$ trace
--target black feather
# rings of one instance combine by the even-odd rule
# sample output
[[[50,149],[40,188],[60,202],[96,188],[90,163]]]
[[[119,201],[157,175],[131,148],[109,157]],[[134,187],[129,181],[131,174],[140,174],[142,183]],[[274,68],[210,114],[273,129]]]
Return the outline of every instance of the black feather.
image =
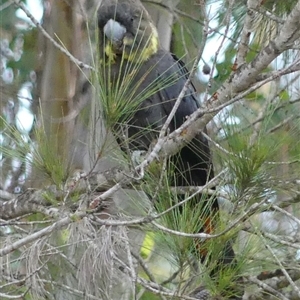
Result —
[[[124,144],[129,146],[130,150],[148,150],[151,145],[158,135],[170,113],[189,76],[188,72],[183,62],[167,51],[160,49],[146,60],[138,62],[124,61],[121,55],[116,55],[109,67],[109,82],[105,83],[109,85],[118,78],[125,83],[125,78],[131,77],[130,83],[126,85],[125,93],[133,102],[141,100],[136,106],[133,114],[119,119],[115,127],[116,133],[121,128],[125,129],[129,140]],[[169,158],[174,166],[173,186],[203,186],[214,177],[210,151],[207,140],[199,129],[198,134],[176,154]],[[168,128],[171,133],[181,126],[191,114],[199,108],[195,87],[191,82]],[[117,8],[112,9],[111,4],[107,4],[110,8],[104,8],[102,13],[100,6],[99,15],[100,43],[105,43],[101,34],[102,26],[111,18],[125,26],[128,32],[137,38],[136,43],[139,43],[139,36],[136,31],[129,23],[132,12],[133,6],[129,4],[130,8],[127,12],[122,12]],[[200,208],[198,204],[210,202],[202,215],[204,224],[209,219],[217,219],[219,211],[217,196],[207,197],[198,194],[190,203]],[[226,258],[222,261],[227,263],[233,260],[233,248],[228,244],[225,251]],[[149,30],[151,22],[147,13],[143,13],[140,23]],[[147,35],[150,31],[144,31],[145,35],[143,38],[148,41]],[[204,225],[198,231],[207,231]],[[141,18],[134,14],[133,18]],[[124,0],[120,3],[129,3]],[[119,137],[119,142],[123,139]]]
[[[133,80],[134,83],[139,79],[144,77],[144,81],[138,83],[137,94],[142,94],[149,86],[153,85],[155,92],[145,99],[140,105],[137,111],[127,123],[129,125],[128,132],[131,149],[147,150],[152,142],[157,136],[164,123],[171,111],[188,78],[188,72],[182,61],[178,60],[175,56],[164,50],[160,50],[140,67],[136,75],[137,80]],[[172,157],[176,170],[176,185],[185,186],[191,185],[200,186],[205,185],[213,176],[213,171],[209,146],[207,140],[200,131],[191,142],[180,150],[177,154]],[[178,128],[185,122],[187,117],[197,110],[199,106],[194,86],[190,82],[188,89],[179,106],[169,127],[169,131],[171,132]],[[213,206],[217,207],[217,200],[215,199]],[[159,88],[161,84],[164,88]]]

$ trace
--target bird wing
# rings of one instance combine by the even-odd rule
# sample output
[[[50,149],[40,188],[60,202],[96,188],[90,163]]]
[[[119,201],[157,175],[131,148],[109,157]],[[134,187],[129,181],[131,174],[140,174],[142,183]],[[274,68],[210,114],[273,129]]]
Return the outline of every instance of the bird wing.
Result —
[[[181,176],[178,183],[182,185],[203,185],[207,183],[207,181],[213,177],[213,173],[211,161],[211,156],[207,139],[203,135],[200,131],[186,146],[185,145],[173,159],[177,159],[176,165],[178,166]],[[183,62],[173,55],[168,52],[164,52],[159,64],[156,66],[156,76],[161,77],[162,79],[167,77],[174,78],[174,83],[169,85],[158,91],[158,97],[165,114],[165,118],[171,113],[172,109],[188,78],[189,74]],[[196,90],[192,83],[189,83],[187,90],[178,108],[170,125],[170,132],[181,126],[186,120],[186,118],[196,111],[200,107],[196,96]],[[206,127],[203,131],[206,132]]]

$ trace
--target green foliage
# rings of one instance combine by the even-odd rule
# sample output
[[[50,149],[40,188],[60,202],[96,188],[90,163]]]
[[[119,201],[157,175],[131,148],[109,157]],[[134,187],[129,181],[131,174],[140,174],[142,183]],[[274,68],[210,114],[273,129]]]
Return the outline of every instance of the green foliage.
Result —
[[[1,23],[0,25],[2,29],[8,32],[15,32],[16,30],[15,25],[18,20],[19,20],[16,15],[16,7],[13,5],[11,5],[10,0],[2,0],[1,2],[1,6],[4,6],[5,8],[0,10],[0,17]],[[24,0],[20,2],[25,2],[25,0]],[[6,6],[6,4],[8,4],[7,7]]]
[[[0,147],[0,151],[4,156],[12,159],[16,159],[35,168],[40,171],[43,177],[61,188],[68,177],[70,171],[66,165],[63,156],[58,155],[53,143],[53,141],[48,138],[43,128],[35,128],[35,142],[29,136],[20,132],[17,128],[8,124],[7,121],[2,118],[1,119],[5,127],[4,132],[5,142]]]
[[[37,70],[37,49],[38,31],[36,28],[32,28],[32,29],[24,31],[21,35],[16,36],[12,42],[12,44],[21,42],[20,39],[24,42],[22,54],[19,60],[10,60],[7,66],[13,68],[14,74],[20,84],[28,80],[29,74],[31,70]]]
[[[213,85],[212,87],[215,92],[223,83],[229,77],[233,70],[236,57],[237,50],[236,43],[232,42],[230,42],[228,46],[223,50],[224,59],[220,60],[217,61],[215,66],[217,73],[217,74],[214,78]],[[261,48],[261,44],[255,42],[255,41],[250,44],[248,54],[247,52],[246,58],[246,62],[249,63],[254,60],[256,56]],[[257,97],[258,95],[257,91],[253,92],[248,95],[245,97],[250,98]],[[270,68],[265,68],[267,69],[263,72],[268,72],[272,69]]]
[[[264,118],[256,129],[258,131],[253,133],[252,127],[243,129],[243,124],[247,124],[253,120],[247,118],[243,119],[243,114],[239,115],[241,123],[237,125],[225,125],[223,129],[225,133],[224,143],[221,144],[230,152],[225,154],[220,152],[222,163],[229,168],[231,175],[235,193],[236,201],[246,200],[249,205],[262,199],[272,190],[277,191],[283,189],[276,183],[284,178],[278,179],[278,167],[280,170],[280,163],[276,164],[282,159],[282,150],[289,149],[287,155],[290,161],[299,159],[299,150],[300,144],[297,138],[299,131],[295,128],[291,130],[281,129],[280,128],[273,133],[269,131],[283,119],[277,107],[271,104],[264,114]],[[255,103],[262,103],[259,107],[263,105],[263,98],[259,98]],[[294,172],[291,164],[289,176]],[[231,112],[235,115],[236,108]],[[240,112],[240,107],[236,109]]]
[[[55,137],[49,138],[45,132],[44,128],[42,127],[35,130],[36,146],[34,147],[33,156],[33,165],[43,173],[51,182],[55,184],[59,187],[62,187],[65,182],[70,175],[70,171],[69,167],[66,163],[64,155],[58,155],[56,146],[55,142]]]
[[[240,274],[243,258],[231,265],[227,265],[222,268],[219,265],[224,256],[224,245],[229,245],[236,235],[238,230],[236,229],[224,234],[217,238],[209,239],[202,241],[198,238],[194,238],[178,234],[174,234],[156,230],[153,237],[155,242],[155,247],[152,246],[152,255],[160,259],[165,258],[175,270],[179,269],[180,271],[176,278],[179,280],[179,287],[183,289],[184,283],[193,271],[195,260],[199,263],[206,253],[206,258],[201,268],[201,274],[196,275],[200,284],[206,286],[216,295],[226,295],[232,291],[231,287],[235,284],[237,278]],[[229,215],[219,220],[216,213],[211,206],[214,199],[206,195],[199,195],[188,200],[179,206],[175,207],[175,205],[189,197],[193,193],[189,192],[182,194],[174,185],[172,166],[170,162],[167,167],[156,163],[155,172],[147,172],[142,188],[147,194],[152,195],[155,208],[158,214],[163,214],[157,221],[166,228],[168,228],[183,233],[188,233],[192,234],[202,231],[207,225],[208,217],[213,227],[213,233],[216,234],[223,231],[228,225],[228,220],[232,217]],[[214,277],[210,277],[210,273],[214,270],[220,268]]]
[[[278,149],[275,141],[271,137],[267,137],[262,134],[255,143],[251,144],[251,135],[235,133],[228,135],[227,140],[228,149],[232,154],[225,158],[222,154],[222,159],[225,161],[231,175],[233,182],[235,197],[236,201],[246,201],[249,205],[260,200],[263,195],[271,188],[269,181],[270,174],[272,166],[266,165],[266,161],[270,161]]]
[[[174,20],[173,31],[171,43],[171,52],[176,54],[178,58],[181,57],[186,58],[186,62],[190,61],[197,56],[198,50],[202,39],[203,29],[203,14],[202,10],[198,8],[196,3],[192,3],[188,0],[181,0],[177,6],[177,16]]]
[[[230,26],[230,39],[226,39],[215,66],[217,74],[212,82],[212,92],[216,91],[228,77],[231,74],[236,55],[236,52],[239,47],[239,40],[247,12],[247,1],[241,0],[233,2],[235,3],[231,8],[230,1],[210,0],[209,3],[212,3],[218,7],[217,13],[215,19],[219,25],[217,30],[210,36],[210,39],[218,39],[223,38],[222,33],[227,23],[223,21],[227,18],[228,12],[232,10]],[[258,9],[254,15],[254,21],[252,25],[253,31],[251,32],[250,41],[246,58],[246,62],[251,62],[256,56],[272,39],[280,30],[281,22],[274,21],[273,18],[268,16],[267,12],[273,16],[283,20],[297,2],[296,0],[280,1],[268,0],[266,1],[262,1]],[[292,55],[290,50],[284,53],[282,58],[288,62]],[[268,69],[264,71],[270,71],[269,67]]]
[[[29,152],[30,152],[31,148],[30,144],[27,141],[27,137],[26,137],[19,132],[16,128],[7,123],[7,121],[2,117],[0,117],[2,125],[3,123],[4,125],[4,137],[8,138],[7,139],[4,143],[1,144],[0,149],[3,155],[7,156],[7,157],[19,159],[23,161],[26,161],[26,157]],[[17,147],[12,145],[14,145],[15,142],[17,146]],[[12,144],[9,143],[12,142]]]
[[[232,71],[232,67],[236,53],[236,49],[234,49],[234,45],[230,44],[227,48],[224,53],[225,57],[223,61],[219,62],[217,62],[215,67],[217,71],[217,75],[214,77],[213,86],[212,85],[213,91],[216,91],[223,82],[228,78]]]
[[[235,155],[228,162],[230,168],[233,172],[236,179],[236,186],[239,190],[243,191],[247,188],[255,187],[257,184],[261,184],[265,175],[263,165],[271,151],[274,149],[270,143],[272,140],[267,141],[263,140],[249,147],[250,141],[250,137],[242,135],[233,135],[228,138],[228,144],[229,148]]]
[[[124,68],[124,72],[118,72],[117,78],[113,77],[113,67],[109,61],[102,60],[102,61],[96,74],[100,84],[100,90],[99,98],[101,102],[106,123],[109,128],[113,128],[116,124],[128,122],[136,112],[143,101],[156,93],[162,89],[172,85],[177,79],[173,76],[165,78],[164,74],[159,76],[144,89],[140,91],[139,87],[145,78],[155,67],[154,65],[151,70],[145,70],[145,74],[140,78],[136,78],[142,66],[142,62],[134,63],[126,60],[122,56],[121,65],[121,69]]]
[[[120,140],[124,140],[124,135],[126,135],[126,126],[122,127],[122,125],[128,123],[144,101],[160,91],[171,86],[178,81],[179,76],[185,76],[185,74],[168,74],[168,69],[146,85],[145,82],[150,81],[148,74],[154,71],[157,65],[153,65],[148,69],[144,71],[143,51],[139,51],[139,46],[130,50],[130,55],[134,59],[128,60],[125,51],[121,55],[109,57],[106,54],[104,49],[100,47],[96,54],[96,61],[101,62],[96,65],[96,72],[93,73],[93,81],[100,85],[97,91],[103,112],[103,116],[107,127],[113,130]],[[148,127],[144,131],[153,131],[153,128]],[[143,83],[143,88],[140,87]]]
[[[169,161],[167,167],[163,168],[162,164],[155,163],[155,167],[150,166],[149,172],[147,172],[142,188],[146,193],[152,195],[155,207],[158,213],[164,212],[168,209],[184,199],[184,195],[178,195],[173,189],[177,187],[172,186],[172,181],[173,175],[172,166]],[[162,216],[159,220],[161,224],[168,228],[179,231],[191,233],[197,232],[198,229],[201,228],[201,214],[204,212],[197,208],[192,208],[190,203],[188,202],[179,207],[173,209]],[[180,264],[187,260],[194,246],[193,239],[186,237],[182,237],[174,235],[160,233],[155,236],[159,244],[164,244],[171,249],[174,256],[175,261]]]
[[[256,128],[252,123],[268,100],[266,95],[260,91],[252,92],[229,113],[239,118],[240,123],[232,125],[222,124],[225,136],[221,144],[228,152],[214,149],[215,158],[219,154],[222,159],[221,168],[229,167],[229,181],[233,186],[229,201],[234,205],[234,211],[223,212],[221,220],[212,220],[214,227],[213,233],[221,233],[251,205],[265,197],[270,189],[277,191],[281,189],[277,184],[285,178],[275,173],[279,168],[270,162],[279,162],[284,147],[287,159],[300,159],[299,122],[293,120],[284,127],[274,132],[269,131],[288,116],[293,115],[297,109],[288,102],[292,99],[289,89],[285,87],[278,95],[279,101],[273,101],[265,113],[257,132],[257,137],[253,138]],[[177,277],[165,286],[184,290],[190,278],[196,278],[194,283],[207,286],[214,295],[227,299],[231,288],[239,284],[235,281],[241,274],[250,275],[257,275],[258,271],[272,270],[278,267],[274,262],[265,259],[267,256],[263,241],[279,251],[284,247],[263,238],[259,228],[248,241],[247,245],[240,248],[236,245],[237,261],[218,270],[212,277],[208,274],[218,266],[223,254],[224,245],[234,238],[239,230],[239,226],[218,237],[203,241],[178,234],[166,233],[148,224],[142,227],[148,233],[144,247],[148,250],[141,253],[144,258],[149,259],[163,256],[174,269],[181,269]],[[43,263],[47,268],[36,272],[43,279],[49,279],[49,284],[43,286],[49,294],[63,287],[55,285],[55,281],[66,282],[64,276],[78,277],[69,270],[78,271],[84,278],[91,272],[98,285],[100,278],[111,266],[104,270],[103,264],[96,265],[100,259],[111,259],[102,248],[104,239],[98,227],[88,218],[80,220],[73,216],[73,234],[69,228],[58,231],[47,242],[47,248],[34,256],[42,267]],[[184,233],[196,233],[205,227],[207,216],[211,216],[213,196],[198,195],[196,204],[193,198],[178,207],[172,207],[192,194],[176,190],[173,167],[169,161],[155,161],[149,166],[141,183],[134,186],[137,190],[143,190],[153,201],[157,214],[163,215],[154,221],[167,228]],[[95,63],[97,70],[93,74],[92,81],[102,108],[105,122],[109,129],[114,130],[118,124],[128,122],[144,100],[163,88],[172,85],[175,78],[159,78],[141,92],[137,92],[142,80],[135,80],[142,62],[129,63],[122,58],[121,63],[124,67],[124,73],[119,72],[113,81],[110,76],[113,72],[113,65],[104,59],[100,64]],[[69,175],[70,169],[62,156],[58,155],[52,138],[48,137],[42,126],[34,131],[34,141],[0,118],[0,128],[6,136],[0,150],[5,157],[17,159],[38,169],[50,182],[62,187]],[[236,53],[236,44],[232,42],[224,52],[224,61],[218,61],[216,68],[218,72],[212,90],[216,90],[228,77],[231,72]],[[23,80],[26,76],[26,70],[34,65],[33,54],[28,52],[34,49],[35,30],[25,36],[29,42],[25,54],[19,62],[10,62],[10,66],[21,71]],[[246,11],[244,1],[237,1],[233,11],[234,31],[231,39],[238,38]],[[296,1],[264,1],[264,7],[281,17],[290,10]],[[201,36],[198,21],[190,20],[184,24],[186,18],[181,17],[185,37],[192,28],[197,27],[196,36],[189,35],[185,40],[188,45]],[[257,38],[253,40],[246,61],[251,62],[263,45],[258,42],[266,36],[266,30],[257,34]],[[112,235],[104,241],[108,242],[107,253],[113,253],[115,246],[127,236]],[[229,1],[224,1],[218,13],[220,24],[227,12]],[[15,251],[12,255],[13,261],[13,271],[18,270],[21,251]],[[199,263],[199,251],[206,251],[207,255],[203,265],[195,267],[195,262]],[[162,298],[147,290],[140,299],[161,299]],[[296,174],[295,178],[299,177],[299,165],[289,166],[289,176]],[[83,272],[81,263],[85,264],[82,253],[91,263],[88,272]],[[6,291],[19,292],[27,292],[26,287],[11,286]],[[44,198],[51,204],[57,204],[51,193],[44,193]],[[29,223],[44,218],[39,213],[26,219]],[[173,46],[179,54],[184,52],[184,42]],[[175,41],[180,41],[180,26],[176,25],[174,32],[176,36]],[[153,274],[165,271],[162,277],[168,275],[161,265]],[[86,292],[86,286],[79,287],[77,283],[69,285]],[[77,201],[79,195],[73,195],[70,201]],[[90,117],[90,112],[86,109],[86,120]],[[32,300],[32,296],[28,293],[24,298]],[[107,225],[104,232],[105,238],[109,229]],[[256,25],[264,26],[263,20]],[[122,227],[116,226],[114,233]],[[137,207],[145,203],[136,203]],[[123,137],[123,132],[116,133]],[[38,224],[35,228],[45,226]],[[9,23],[6,18],[4,25]],[[130,163],[131,157],[126,157]],[[101,288],[97,285],[98,293]],[[139,292],[143,288],[138,286]]]
[[[277,0],[267,0],[265,1],[264,2],[264,7],[275,14],[279,16],[283,16],[290,13],[292,9],[295,5],[297,2],[297,0],[275,1]]]

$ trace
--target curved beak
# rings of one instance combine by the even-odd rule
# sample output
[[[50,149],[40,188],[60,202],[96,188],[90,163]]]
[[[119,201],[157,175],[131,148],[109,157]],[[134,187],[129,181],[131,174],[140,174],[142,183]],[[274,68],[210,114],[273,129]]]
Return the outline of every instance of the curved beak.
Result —
[[[115,46],[119,48],[122,45],[124,36],[125,36],[126,30],[126,28],[118,22],[112,19],[110,19],[105,25],[103,29],[104,33],[106,36],[114,45]]]

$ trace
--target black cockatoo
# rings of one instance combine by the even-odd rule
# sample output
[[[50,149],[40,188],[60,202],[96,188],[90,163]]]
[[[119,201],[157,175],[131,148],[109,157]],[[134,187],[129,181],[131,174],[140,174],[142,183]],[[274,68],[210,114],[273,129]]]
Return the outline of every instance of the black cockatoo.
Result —
[[[115,103],[107,103],[112,110],[114,105],[120,107],[124,114],[114,120],[115,133],[121,128],[126,128],[126,133],[122,132],[128,139],[126,143],[130,150],[148,150],[151,144],[157,137],[184,86],[189,74],[182,61],[178,60],[174,55],[160,47],[157,29],[143,5],[137,0],[103,0],[98,11],[98,21],[101,62],[104,72],[102,80],[106,86],[102,97],[108,96],[108,101],[114,98]],[[208,141],[200,131],[197,135],[177,153],[169,158],[174,168],[172,185],[177,186],[203,186],[214,177]],[[168,128],[169,133],[181,126],[188,116],[197,110],[199,106],[194,86],[191,82]],[[200,201],[210,203],[205,207],[206,212],[202,214],[203,220],[198,232],[212,232],[214,223],[219,218],[219,208],[217,198],[201,195],[196,195],[190,204],[196,204]],[[226,245],[226,257],[221,260],[229,263],[232,259],[233,253],[231,246]],[[202,260],[207,252],[199,246]],[[112,93],[112,87],[119,91]],[[126,110],[126,104],[131,108]]]

